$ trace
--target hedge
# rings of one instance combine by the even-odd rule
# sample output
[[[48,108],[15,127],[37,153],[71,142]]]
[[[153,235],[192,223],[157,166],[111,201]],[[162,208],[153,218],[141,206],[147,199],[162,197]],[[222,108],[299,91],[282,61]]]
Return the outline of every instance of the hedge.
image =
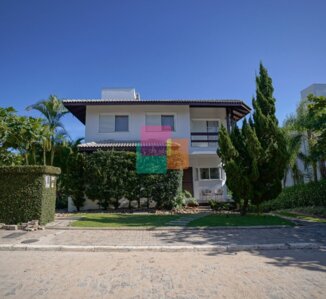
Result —
[[[291,187],[285,188],[279,195],[276,199],[268,201],[262,203],[260,207],[262,212],[268,212],[274,210],[295,208],[299,207],[320,206],[326,206],[326,179],[318,182],[313,182],[305,184],[296,185]]]
[[[130,204],[135,199],[140,206],[140,198],[147,198],[149,207],[149,201],[155,201],[157,208],[171,209],[177,205],[176,199],[178,194],[182,191],[182,176],[183,172],[180,170],[169,170],[164,174],[148,174],[138,173],[136,167],[136,153],[132,152],[116,151],[98,151],[85,156],[85,168],[82,174],[80,170],[80,175],[84,175],[85,186],[78,185],[80,189],[84,189],[88,198],[98,202],[103,209],[107,209],[111,207],[118,208],[122,198],[128,199]]]
[[[52,179],[60,174],[60,168],[48,166],[4,166],[0,168],[0,222],[8,224],[15,224],[25,222],[32,220],[39,220],[42,225],[54,220],[56,193],[56,179]],[[46,179],[49,184],[50,185],[46,186]]]

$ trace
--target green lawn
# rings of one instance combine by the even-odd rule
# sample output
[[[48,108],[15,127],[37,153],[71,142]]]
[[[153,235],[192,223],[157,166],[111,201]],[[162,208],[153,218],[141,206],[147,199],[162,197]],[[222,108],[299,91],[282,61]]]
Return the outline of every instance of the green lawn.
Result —
[[[282,216],[294,218],[302,220],[304,220],[321,223],[326,223],[326,219],[317,217],[318,216],[313,216],[301,214],[296,212],[280,211],[276,213]]]
[[[224,215],[212,214],[199,219],[193,221],[188,224],[188,226],[193,227],[204,227],[227,226],[248,226],[271,225],[286,225],[293,226],[294,224],[290,221],[281,218],[276,216],[266,215],[248,215],[244,216],[236,215]]]
[[[87,214],[80,219],[72,223],[72,227],[152,227],[165,226],[167,223],[180,217],[179,215],[145,215],[123,214],[102,214],[95,213],[93,214]]]
[[[96,213],[92,214],[83,214],[80,219],[72,223],[72,227],[152,227],[167,226],[169,221],[175,220],[181,217],[180,215],[146,215],[124,214],[115,214]],[[235,215],[222,215],[214,214],[192,221],[187,225],[191,227],[197,227],[228,226],[246,226],[269,225],[295,225],[290,221],[286,220],[276,216],[266,215],[249,215],[245,216]],[[187,217],[186,215],[182,215],[182,217]]]

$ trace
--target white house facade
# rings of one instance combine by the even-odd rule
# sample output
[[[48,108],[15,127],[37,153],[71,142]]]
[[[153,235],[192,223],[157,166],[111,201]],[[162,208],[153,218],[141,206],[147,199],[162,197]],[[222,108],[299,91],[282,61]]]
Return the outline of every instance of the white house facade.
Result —
[[[312,84],[307,87],[301,91],[301,100],[307,99],[308,95],[312,94],[316,96],[326,96],[326,83],[322,84]],[[313,181],[313,170],[311,165],[305,165],[303,161],[298,158],[296,162],[298,169],[302,175],[302,182],[305,183]],[[325,171],[326,167],[326,161],[319,161],[317,167],[317,178],[319,181],[322,177],[322,171],[326,172]],[[300,148],[300,152],[305,155],[309,155],[309,147],[308,143],[307,138],[303,138]],[[291,170],[290,169],[286,175],[284,187],[292,186],[295,184]]]
[[[139,96],[134,89],[104,89],[102,93],[102,99],[72,99],[62,100],[65,107],[85,125],[85,142],[79,146],[79,150],[87,152],[103,149],[125,150],[134,151],[141,138],[141,134],[143,126],[170,126],[172,139],[188,139],[189,167],[184,169],[183,188],[189,191],[201,203],[205,203],[211,198],[227,200],[226,176],[219,158],[216,154],[218,133],[222,124],[230,131],[233,124],[250,112],[250,108],[241,100],[219,100],[215,99],[205,100],[169,100],[141,100]]]

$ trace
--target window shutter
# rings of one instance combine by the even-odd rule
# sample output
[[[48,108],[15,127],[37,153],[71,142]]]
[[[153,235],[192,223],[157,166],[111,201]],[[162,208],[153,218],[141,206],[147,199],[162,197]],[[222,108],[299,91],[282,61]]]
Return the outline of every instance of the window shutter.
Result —
[[[114,132],[115,126],[115,119],[114,115],[99,115],[99,132],[101,133],[105,133]]]

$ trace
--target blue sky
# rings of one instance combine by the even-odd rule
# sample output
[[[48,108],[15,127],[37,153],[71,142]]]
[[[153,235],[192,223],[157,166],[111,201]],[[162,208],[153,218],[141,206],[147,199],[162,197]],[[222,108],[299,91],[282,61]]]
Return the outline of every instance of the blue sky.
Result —
[[[300,91],[312,83],[326,83],[326,24],[325,19],[326,1],[308,0],[257,1],[181,0],[128,0],[68,0],[39,0],[0,0],[0,106],[13,106],[22,114],[37,114],[24,111],[25,106],[54,94],[61,98],[99,98],[101,87],[135,87],[143,98],[233,98],[242,99],[251,106],[251,99],[255,92],[255,76],[261,59],[273,79],[277,104],[277,116],[281,122],[287,114],[293,112],[300,97]],[[72,137],[84,136],[84,126],[69,115],[64,122]]]

